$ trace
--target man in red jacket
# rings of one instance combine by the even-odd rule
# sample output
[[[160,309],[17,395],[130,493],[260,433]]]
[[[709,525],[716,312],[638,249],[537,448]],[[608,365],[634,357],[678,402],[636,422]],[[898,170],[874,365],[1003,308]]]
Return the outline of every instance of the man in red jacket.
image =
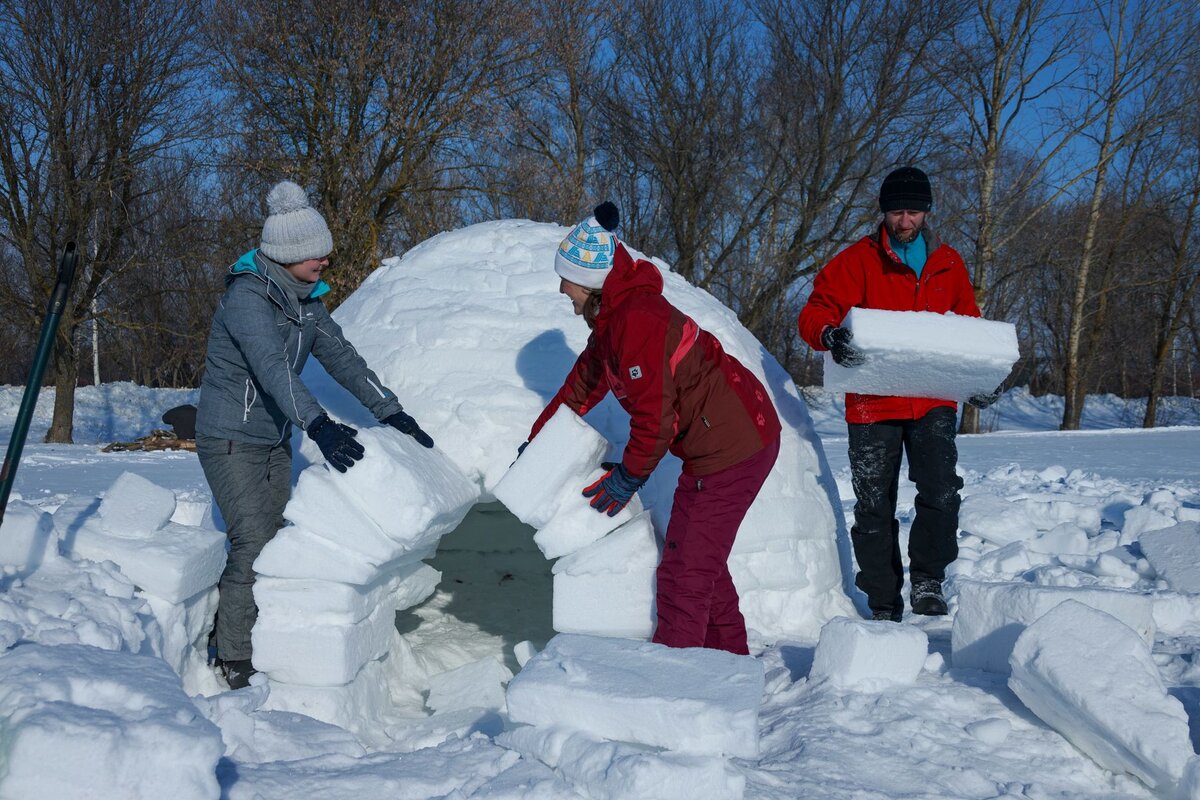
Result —
[[[958,556],[957,530],[962,480],[956,475],[956,402],[945,399],[846,394],[850,465],[856,499],[852,543],[859,569],[855,584],[866,593],[874,620],[901,621],[903,575],[895,510],[902,450],[907,456],[910,478],[917,485],[916,516],[911,528],[908,549],[911,584],[910,600],[914,614],[943,615],[947,612],[941,586],[946,567]],[[970,279],[959,253],[939,240],[926,223],[933,199],[927,174],[912,166],[890,172],[881,185],[878,202],[884,217],[877,230],[841,252],[817,274],[811,296],[799,315],[799,335],[816,350],[829,350],[836,363],[849,368],[863,364],[866,356],[852,344],[852,331],[840,326],[851,307],[901,311],[927,311],[980,317]],[[969,402],[982,408],[997,399],[998,393],[973,397]]]

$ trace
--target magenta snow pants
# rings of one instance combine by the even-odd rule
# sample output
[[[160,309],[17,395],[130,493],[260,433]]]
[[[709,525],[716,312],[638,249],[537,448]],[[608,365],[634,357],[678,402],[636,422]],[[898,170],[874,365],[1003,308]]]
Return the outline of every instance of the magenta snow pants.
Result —
[[[727,561],[740,525],[777,459],[780,443],[778,438],[753,456],[729,468],[701,477],[682,474],[676,489],[662,557],[657,570],[657,627],[652,641],[672,647],[704,647],[748,655],[746,628],[739,606],[739,598],[728,569]]]

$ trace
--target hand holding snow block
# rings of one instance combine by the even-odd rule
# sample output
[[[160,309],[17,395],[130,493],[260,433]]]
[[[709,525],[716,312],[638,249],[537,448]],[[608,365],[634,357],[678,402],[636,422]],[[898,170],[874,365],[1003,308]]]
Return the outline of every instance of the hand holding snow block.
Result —
[[[580,492],[586,484],[584,480],[602,460],[609,444],[603,436],[563,404],[554,414],[494,488],[493,493],[518,519],[535,528],[544,528],[554,516],[568,491]]]
[[[564,495],[557,511],[546,525],[535,533],[533,540],[547,559],[554,559],[574,552],[594,542],[642,512],[643,507],[638,495],[634,494],[630,502],[614,516],[598,513],[580,491],[568,491]],[[605,473],[604,469],[598,468],[582,479],[580,487],[588,486],[600,479]]]
[[[176,499],[173,491],[157,485],[135,473],[126,472],[121,474],[107,490],[100,504],[99,513],[105,528],[112,533],[126,538],[147,537],[164,527],[176,510]]]
[[[509,684],[507,698],[510,720],[537,726],[554,725],[584,731],[591,736],[690,753],[752,758],[758,755],[758,710],[763,689],[762,663],[752,658],[704,648],[679,649],[619,639],[565,634],[556,636]]]
[[[865,354],[866,362],[860,366],[848,368],[837,365],[827,352],[824,361],[824,386],[832,391],[964,401],[973,395],[990,393],[1005,380],[1019,356],[1015,328],[1012,324],[959,315],[852,308],[843,323],[854,335],[853,344]]]
[[[859,620],[842,617],[830,621],[822,628],[809,677],[813,681],[824,680],[834,687],[877,691],[890,686],[910,685],[916,681],[929,654],[927,634],[916,627],[886,622]]]
[[[1143,553],[1160,578],[1174,591],[1191,594],[1200,594],[1200,522],[1185,522],[1166,528],[1144,532],[1138,540]]]
[[[1149,648],[1141,635],[1102,611],[1068,600],[1053,608],[1023,631],[1012,649],[1010,687],[1034,713],[1107,770],[1132,773],[1150,787],[1170,793],[1182,779],[1189,760],[1193,757],[1187,714],[1178,699],[1169,696]]]
[[[1135,631],[1149,645],[1154,639],[1153,603],[1149,596],[1122,591],[1097,588],[1039,586],[1026,583],[983,583],[975,581],[960,581],[958,585],[958,607],[952,627],[952,659],[954,668],[970,668],[1005,674],[1009,672],[1009,659],[1018,636],[1030,624],[1064,601],[1073,600],[1109,614]]]
[[[51,515],[20,501],[11,501],[5,511],[3,525],[0,529],[0,566],[36,567],[48,560],[57,558],[58,534]]]

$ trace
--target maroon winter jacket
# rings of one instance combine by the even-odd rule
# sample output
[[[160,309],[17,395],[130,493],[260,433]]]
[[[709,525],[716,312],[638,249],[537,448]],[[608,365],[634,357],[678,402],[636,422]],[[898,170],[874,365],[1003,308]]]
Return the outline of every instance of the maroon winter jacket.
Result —
[[[888,243],[886,228],[882,224],[874,235],[866,236],[841,252],[817,274],[811,296],[799,315],[798,326],[801,337],[815,350],[826,350],[820,336],[827,326],[840,326],[851,307],[899,311],[927,311],[980,317],[970,279],[959,253],[939,240],[931,231],[925,231],[928,256],[920,278],[898,258]],[[867,423],[891,419],[919,419],[934,407],[957,407],[953,400],[883,396],[847,393],[845,417],[849,423]]]
[[[780,436],[781,427],[774,407],[763,385],[745,366],[724,351],[719,341],[662,297],[663,277],[651,262],[633,259],[622,245],[617,245],[613,268],[604,283],[602,305],[589,341],[559,391],[536,421],[529,436],[531,440],[563,403],[582,417],[611,390],[631,418],[630,438],[621,460],[631,475],[648,478],[668,449],[683,460],[683,472],[702,477],[744,461]]]

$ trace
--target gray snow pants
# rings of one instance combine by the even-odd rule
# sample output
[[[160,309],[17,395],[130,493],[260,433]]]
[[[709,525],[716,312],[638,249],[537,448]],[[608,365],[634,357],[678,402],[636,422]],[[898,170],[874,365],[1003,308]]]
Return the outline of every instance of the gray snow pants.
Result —
[[[254,561],[284,523],[282,514],[290,495],[292,450],[288,440],[278,445],[261,445],[197,435],[197,451],[204,474],[225,523],[230,546],[226,566],[220,580],[216,631],[218,658],[227,661],[251,659],[251,631],[258,614],[252,591],[256,574],[253,569]]]

